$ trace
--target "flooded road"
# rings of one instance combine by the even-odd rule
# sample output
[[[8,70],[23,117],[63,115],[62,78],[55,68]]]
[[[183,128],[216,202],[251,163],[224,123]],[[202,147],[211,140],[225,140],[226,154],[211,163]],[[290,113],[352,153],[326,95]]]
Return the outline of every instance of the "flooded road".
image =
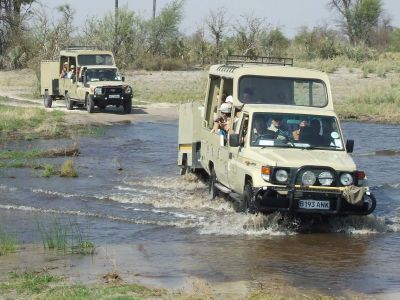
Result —
[[[251,215],[235,213],[231,203],[220,198],[210,202],[207,198],[207,186],[191,175],[180,177],[177,165],[177,124],[173,122],[143,122],[130,125],[113,126],[102,138],[86,137],[76,141],[22,141],[3,145],[3,149],[51,148],[78,142],[81,154],[74,159],[79,176],[75,179],[55,177],[43,178],[36,170],[16,169],[0,170],[0,223],[3,229],[16,234],[21,244],[42,243],[38,226],[51,225],[55,220],[67,223],[78,223],[85,237],[99,246],[97,254],[92,257],[70,256],[37,258],[37,264],[52,263],[57,260],[64,266],[59,272],[77,280],[96,281],[101,271],[117,270],[123,279],[131,277],[141,282],[169,288],[182,288],[192,281],[198,280],[211,283],[215,289],[221,288],[240,295],[252,289],[268,286],[294,287],[301,292],[310,291],[339,296],[366,294],[376,297],[400,294],[400,181],[399,126],[351,123],[343,123],[345,138],[356,140],[354,158],[360,170],[365,170],[378,201],[377,209],[371,216],[336,218],[325,224],[312,224],[304,230],[295,219],[283,219],[279,214],[265,215]],[[26,255],[0,257],[0,272],[13,264],[12,259],[31,264]],[[60,165],[65,158],[42,159],[42,161]]]

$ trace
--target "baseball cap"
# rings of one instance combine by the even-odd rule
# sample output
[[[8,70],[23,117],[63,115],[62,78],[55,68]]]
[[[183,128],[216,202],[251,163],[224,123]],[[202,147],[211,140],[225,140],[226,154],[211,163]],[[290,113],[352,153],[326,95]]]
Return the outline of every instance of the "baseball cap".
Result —
[[[227,103],[233,103],[233,98],[230,94],[229,97],[228,95],[225,101]]]

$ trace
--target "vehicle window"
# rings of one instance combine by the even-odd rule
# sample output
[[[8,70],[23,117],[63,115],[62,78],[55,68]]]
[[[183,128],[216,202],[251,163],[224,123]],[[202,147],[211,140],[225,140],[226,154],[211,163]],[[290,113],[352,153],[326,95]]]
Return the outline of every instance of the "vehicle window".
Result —
[[[88,82],[105,81],[120,81],[121,79],[116,69],[88,69],[85,74],[87,83]]]
[[[257,113],[255,113],[252,119],[250,145],[257,147],[284,147],[307,148],[317,149],[344,150],[343,142],[336,117],[326,116],[295,114]]]
[[[107,54],[88,54],[84,55],[79,55],[78,58],[78,63],[80,66],[97,65],[114,65],[113,60],[111,55]]]
[[[323,107],[327,105],[327,94],[325,84],[321,80],[288,78],[254,76],[242,76],[239,82],[239,100],[244,103],[259,104],[269,104],[290,105],[319,107]]]

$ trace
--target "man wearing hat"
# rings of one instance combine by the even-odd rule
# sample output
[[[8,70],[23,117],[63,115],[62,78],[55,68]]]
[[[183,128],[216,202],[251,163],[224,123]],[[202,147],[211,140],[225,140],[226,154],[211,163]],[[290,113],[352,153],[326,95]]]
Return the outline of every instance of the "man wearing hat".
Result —
[[[71,65],[70,70],[68,73],[68,76],[66,76],[70,79],[74,79],[75,75],[75,66],[73,65]]]
[[[61,70],[60,78],[67,78],[68,74],[68,62],[64,62],[63,65],[62,72]]]
[[[219,128],[221,130],[222,130],[226,133],[228,132],[230,123],[230,116],[232,107],[232,103],[222,103],[219,109],[220,113],[221,113],[220,117],[215,120],[214,119],[214,124],[212,129],[211,132],[217,132]]]

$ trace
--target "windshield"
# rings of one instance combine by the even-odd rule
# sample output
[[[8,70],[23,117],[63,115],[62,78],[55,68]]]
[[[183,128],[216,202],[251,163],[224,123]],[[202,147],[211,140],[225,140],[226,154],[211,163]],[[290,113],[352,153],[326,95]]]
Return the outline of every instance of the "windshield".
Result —
[[[321,80],[288,78],[271,77],[253,76],[242,76],[239,82],[239,93],[240,101],[244,103],[259,104],[270,104],[293,105],[301,106],[322,107],[327,106],[327,94],[325,85]]]
[[[78,65],[82,66],[95,65],[113,65],[113,60],[111,55],[109,54],[89,54],[85,55],[79,55],[78,58]]]
[[[121,79],[117,71],[117,69],[88,69],[85,74],[87,83],[88,82],[105,81],[120,81]]]
[[[336,150],[342,150],[344,149],[338,123],[335,117],[327,116],[292,114],[260,113],[255,113],[252,119],[252,123],[250,141],[250,146],[265,147],[278,147],[313,148]]]

